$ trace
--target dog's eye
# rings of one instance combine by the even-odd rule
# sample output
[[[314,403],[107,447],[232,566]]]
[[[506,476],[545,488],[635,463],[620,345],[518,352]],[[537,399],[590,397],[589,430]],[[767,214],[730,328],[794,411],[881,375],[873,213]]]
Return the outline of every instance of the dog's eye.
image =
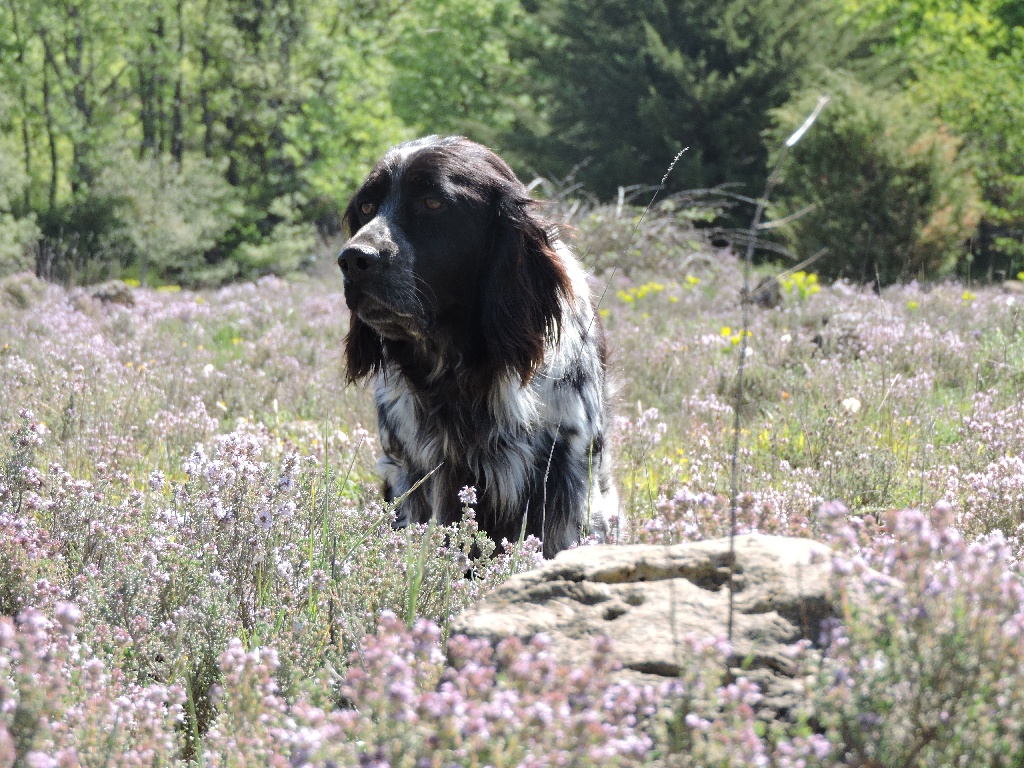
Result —
[[[369,216],[373,214],[377,208],[373,203],[365,202],[360,205],[360,209],[361,213],[365,216]]]
[[[435,197],[426,197],[423,201],[424,206],[429,210],[434,211],[441,209],[443,206],[443,202],[439,199]]]

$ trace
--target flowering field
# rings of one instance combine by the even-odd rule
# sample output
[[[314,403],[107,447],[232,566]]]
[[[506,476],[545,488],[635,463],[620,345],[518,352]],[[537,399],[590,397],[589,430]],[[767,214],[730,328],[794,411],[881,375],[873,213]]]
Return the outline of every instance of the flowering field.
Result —
[[[446,634],[450,617],[490,587],[537,562],[537,542],[493,550],[475,529],[470,511],[457,529],[392,532],[372,474],[377,449],[370,393],[345,385],[341,350],[348,319],[337,278],[288,282],[272,278],[210,292],[138,289],[130,304],[105,302],[17,275],[0,284],[0,766],[203,765],[731,765],[1019,765],[1024,758],[1024,618],[1018,561],[1024,549],[1024,340],[1019,299],[996,288],[909,285],[876,293],[842,283],[827,288],[800,272],[783,282],[779,307],[752,309],[741,411],[739,529],[821,538],[836,546],[835,586],[845,594],[846,620],[806,660],[810,692],[803,720],[767,729],[755,717],[757,693],[747,681],[721,678],[720,645],[691,639],[692,670],[666,691],[609,683],[607,649],[599,645],[587,669],[560,668],[541,639],[492,648]],[[614,277],[601,302],[619,392],[615,452],[623,508],[618,539],[665,543],[726,534],[737,366],[741,343],[738,263],[724,254],[716,262],[660,281]],[[485,554],[471,566],[466,553],[476,546]]]

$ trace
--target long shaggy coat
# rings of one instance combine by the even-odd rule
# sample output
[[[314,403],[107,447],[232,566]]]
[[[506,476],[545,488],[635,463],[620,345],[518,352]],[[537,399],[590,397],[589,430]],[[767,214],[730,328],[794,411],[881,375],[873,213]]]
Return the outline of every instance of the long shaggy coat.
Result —
[[[605,342],[584,270],[568,248],[556,239],[524,187],[504,161],[487,148],[460,137],[429,137],[393,147],[378,163],[347,207],[344,220],[351,235],[339,257],[352,324],[345,343],[349,380],[373,378],[383,455],[379,463],[386,499],[399,500],[397,524],[458,521],[462,513],[458,492],[466,485],[477,488],[477,522],[496,542],[517,540],[523,531],[541,538],[548,558],[590,534],[603,539],[609,518],[617,513],[617,498],[611,481],[607,447],[608,407]]]

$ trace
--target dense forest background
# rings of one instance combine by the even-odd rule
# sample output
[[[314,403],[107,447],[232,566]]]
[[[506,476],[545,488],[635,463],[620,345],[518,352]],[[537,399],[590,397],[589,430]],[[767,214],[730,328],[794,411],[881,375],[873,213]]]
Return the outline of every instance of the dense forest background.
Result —
[[[339,230],[338,211],[382,151],[395,142],[428,133],[461,133],[496,148],[525,177],[553,180],[546,187],[593,200],[615,199],[621,190],[658,184],[676,153],[688,146],[667,182],[669,191],[716,189],[710,224],[744,216],[739,200],[759,194],[782,140],[802,121],[822,92],[833,97],[818,125],[788,158],[771,213],[778,219],[803,212],[772,233],[796,255],[829,246],[821,272],[882,280],[940,276],[957,270],[998,279],[1024,270],[1024,0],[674,0],[145,0],[0,0],[0,273],[32,268],[43,277],[71,283],[118,277],[196,285],[299,269]]]

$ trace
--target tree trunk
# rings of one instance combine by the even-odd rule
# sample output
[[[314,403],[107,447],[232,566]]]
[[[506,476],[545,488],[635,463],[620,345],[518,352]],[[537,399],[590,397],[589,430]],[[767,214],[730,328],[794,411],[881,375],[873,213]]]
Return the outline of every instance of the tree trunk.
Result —
[[[13,1],[10,5],[12,24],[12,30],[18,51],[16,58],[17,68],[20,74],[19,95],[22,110],[21,127],[24,157],[24,169],[28,181],[25,186],[23,204],[27,212],[31,207],[32,166],[31,137],[29,122],[29,115],[31,111],[29,100],[27,82],[28,74],[25,68],[24,59],[26,42],[22,39],[17,12],[17,7]]]
[[[184,149],[183,126],[183,76],[182,69],[185,53],[185,39],[183,13],[183,0],[176,0],[176,12],[178,31],[176,66],[176,76],[172,110],[172,127],[171,154],[174,161],[180,170]]]
[[[211,22],[211,8],[212,0],[207,0],[204,13],[202,40],[200,52],[201,58],[201,66],[199,80],[199,98],[204,129],[203,148],[205,158],[213,158],[213,115],[209,105],[209,95],[207,81],[207,75],[212,58],[210,54],[207,39]]]
[[[43,69],[43,103],[51,166],[48,195],[48,208],[52,212],[56,205],[56,197],[59,175],[58,156],[53,116],[51,106],[51,93],[49,73],[50,68],[44,60]]]

